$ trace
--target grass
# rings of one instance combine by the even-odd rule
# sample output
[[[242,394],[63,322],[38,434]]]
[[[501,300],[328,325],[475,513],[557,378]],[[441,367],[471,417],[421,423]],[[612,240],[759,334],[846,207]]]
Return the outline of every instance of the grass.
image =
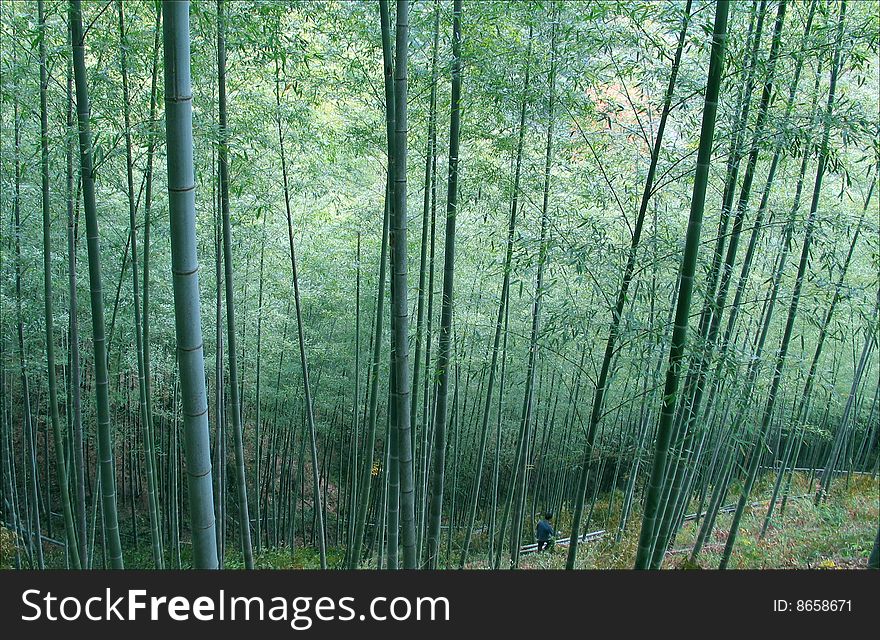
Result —
[[[876,534],[879,520],[880,486],[878,479],[865,476],[853,476],[848,486],[843,478],[836,481],[827,500],[819,506],[814,505],[812,497],[790,500],[782,517],[777,506],[772,523],[762,540],[759,535],[767,509],[766,504],[747,508],[742,519],[739,534],[728,567],[735,569],[832,569],[865,568]],[[579,545],[576,567],[584,569],[628,569],[633,566],[641,523],[640,513],[634,511],[619,545],[614,543],[617,523],[605,527],[611,534],[598,542]],[[714,529],[695,563],[689,563],[689,555],[699,527],[692,522],[685,523],[663,564],[664,569],[717,569],[727,538],[733,514],[720,514],[716,521]],[[565,566],[568,548],[557,548],[550,554],[522,556],[521,567],[525,569],[559,569]],[[757,500],[772,493],[773,476],[765,475],[756,485],[753,495]],[[804,476],[795,477],[792,495],[811,494]],[[738,487],[734,487],[728,497],[729,504],[739,497]],[[590,526],[591,530],[604,527]]]
[[[880,481],[867,476],[853,476],[848,484],[844,478],[837,479],[827,500],[818,506],[814,505],[806,476],[796,475],[791,492],[793,496],[809,494],[809,498],[790,500],[781,518],[778,507],[766,537],[760,540],[759,534],[766,512],[766,504],[746,509],[729,566],[734,569],[836,569],[866,567],[880,518]],[[604,496],[595,504],[587,531],[605,529],[608,533],[600,540],[579,545],[576,567],[580,569],[629,569],[633,566],[641,524],[640,506],[635,504],[619,543],[615,543],[622,500],[620,492],[613,496]],[[691,521],[684,524],[664,562],[664,569],[713,569],[717,567],[727,538],[732,514],[721,514],[696,563],[688,561],[698,527]],[[255,555],[255,567],[261,569],[311,569],[320,567],[318,551],[308,547],[298,546],[292,551],[287,547],[263,549]],[[557,547],[549,553],[522,555],[520,562],[521,569],[563,569],[567,560],[568,547]],[[146,539],[142,538],[139,548],[127,547],[124,554],[125,568],[153,568],[152,557]],[[9,530],[0,527],[0,569],[14,567],[16,539]],[[486,540],[484,534],[474,537],[468,569],[486,569]],[[228,539],[225,569],[240,569],[244,566],[233,535]],[[44,550],[47,567],[64,567],[63,548],[47,544]],[[773,476],[768,474],[758,479],[753,494],[755,501],[772,493]],[[345,549],[327,548],[329,568],[342,568]],[[563,512],[555,525],[566,534],[570,529],[569,514]],[[461,540],[454,539],[450,559],[456,568],[461,548]],[[182,567],[190,566],[190,546],[181,544]],[[735,502],[739,495],[739,487],[734,485],[728,495],[727,504]],[[446,542],[445,535],[441,560],[445,559]],[[502,567],[508,566],[505,552],[502,557]],[[95,565],[100,566],[99,549]],[[691,505],[690,513],[696,510],[696,505]],[[523,544],[531,540],[524,536]]]

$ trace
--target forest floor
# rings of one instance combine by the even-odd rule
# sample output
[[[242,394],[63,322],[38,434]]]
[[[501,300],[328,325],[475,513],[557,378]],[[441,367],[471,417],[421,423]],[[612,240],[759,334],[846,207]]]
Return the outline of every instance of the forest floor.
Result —
[[[848,484],[845,478],[835,479],[829,499],[819,506],[814,505],[806,477],[798,474],[790,495],[807,497],[790,500],[782,517],[777,509],[766,536],[760,540],[759,534],[766,512],[766,503],[746,509],[729,567],[737,569],[836,569],[865,568],[880,518],[880,478],[853,474]],[[608,533],[600,540],[580,544],[576,566],[580,569],[629,569],[633,565],[641,524],[641,515],[636,504],[619,543],[615,543],[622,493],[607,494],[597,501],[587,531],[605,529]],[[696,563],[690,563],[689,556],[699,525],[692,522],[685,523],[663,565],[664,569],[712,569],[717,567],[724,548],[732,516],[731,512],[718,515],[712,534]],[[300,545],[292,552],[287,548],[264,549],[255,554],[255,567],[265,569],[314,569],[320,566],[317,550]],[[549,553],[521,555],[520,569],[564,569],[568,547],[557,546]],[[124,554],[126,568],[149,568],[153,566],[146,538],[136,547],[129,542]],[[12,568],[15,554],[11,532],[0,527],[0,568]],[[469,569],[485,569],[486,542],[484,534],[474,536]],[[64,567],[63,547],[46,543],[44,550],[47,567]],[[752,495],[756,502],[772,494],[773,474],[765,474],[757,483]],[[461,541],[455,540],[450,548],[444,534],[440,566],[448,560],[456,568]],[[239,553],[232,547],[235,535],[229,538],[225,566],[230,569],[243,568]],[[327,551],[329,567],[342,567],[344,550],[330,547]],[[733,487],[728,496],[728,504],[734,503],[739,495],[738,487]],[[567,533],[567,514],[562,514],[557,527]],[[187,565],[188,545],[182,545],[183,565]],[[101,565],[99,556],[95,561],[96,569]],[[502,567],[508,562],[504,554]]]
[[[796,477],[791,496],[809,495],[788,502],[784,515],[779,518],[779,503],[764,539],[759,536],[767,510],[767,503],[747,508],[742,520],[738,537],[728,567],[735,569],[838,569],[865,568],[875,538],[880,517],[880,479],[863,475],[853,475],[848,485],[844,477],[834,481],[830,497],[819,506],[815,505],[805,477]],[[611,534],[596,542],[579,545],[577,569],[630,569],[633,565],[641,524],[640,513],[633,513],[619,544],[614,544],[618,521],[609,521],[603,526],[590,526],[589,531],[606,528]],[[688,560],[700,523],[686,522],[663,563],[663,569],[717,569],[726,542],[733,513],[723,513],[718,516],[714,529],[694,564]],[[524,555],[519,566],[524,569],[564,569],[568,547],[558,547],[551,553]],[[767,473],[756,485],[752,495],[754,501],[770,498],[774,476]],[[733,504],[739,497],[738,486],[728,494],[728,504]]]

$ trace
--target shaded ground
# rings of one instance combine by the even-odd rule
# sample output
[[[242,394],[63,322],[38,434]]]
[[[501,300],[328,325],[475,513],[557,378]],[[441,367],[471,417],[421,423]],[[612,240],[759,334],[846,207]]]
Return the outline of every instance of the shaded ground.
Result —
[[[781,519],[778,508],[772,524],[763,540],[758,537],[767,508],[766,503],[746,509],[729,567],[743,569],[845,569],[866,567],[880,519],[880,479],[854,475],[848,485],[845,478],[835,480],[828,500],[817,507],[810,498],[790,500]],[[603,539],[579,545],[577,569],[632,569],[641,523],[641,515],[636,505],[619,544],[615,543],[621,500],[619,493],[603,497],[595,506],[588,531],[604,529],[608,532]],[[724,513],[717,518],[714,529],[695,566],[688,561],[698,525],[690,521],[684,525],[664,563],[664,568],[717,568],[727,538],[732,514]],[[300,545],[292,552],[286,548],[263,550],[255,555],[256,568],[297,569],[320,568],[317,550]],[[520,569],[564,569],[568,548],[558,546],[549,553],[522,555]],[[138,548],[126,547],[124,555],[127,568],[150,568],[152,564],[149,545],[142,542]],[[468,569],[487,569],[485,531],[474,536]],[[0,528],[0,566],[11,569],[14,560],[13,538],[8,530]],[[64,567],[63,549],[47,543],[44,547],[47,567]],[[757,500],[771,495],[773,478],[769,473],[757,481],[753,496]],[[227,543],[226,568],[242,568],[233,537]],[[804,474],[795,478],[792,495],[812,494]],[[341,568],[344,551],[328,547],[328,565]],[[461,540],[455,538],[449,556],[451,566],[457,568]],[[561,514],[557,526],[566,536],[569,529],[566,514]],[[740,494],[735,486],[728,495],[727,504],[734,503]],[[446,561],[448,544],[445,532],[440,565]],[[183,565],[188,566],[189,545],[182,544]],[[507,567],[506,539],[501,566]],[[526,536],[522,544],[531,542]]]
[[[789,501],[782,519],[778,517],[778,505],[771,525],[764,540],[758,538],[767,509],[766,504],[746,509],[729,567],[737,569],[843,569],[866,567],[880,519],[880,483],[877,478],[853,476],[848,488],[844,479],[835,480],[830,498],[817,508],[809,498]],[[713,569],[717,567],[727,539],[732,514],[721,514],[717,519],[711,537],[704,546],[696,566],[690,566],[688,560],[698,528],[695,523],[685,523],[664,563],[663,568],[702,568]],[[596,543],[579,546],[577,567],[587,569],[632,568],[641,522],[638,514],[634,514],[620,543],[614,544],[613,535]],[[554,553],[522,557],[521,568],[564,568],[567,548],[556,548]],[[754,496],[760,498],[772,493],[772,477],[766,475],[755,489]],[[806,478],[799,477],[793,495],[807,494]],[[609,522],[605,528],[616,532],[618,522]],[[737,500],[739,493],[733,490],[728,497],[729,502]]]

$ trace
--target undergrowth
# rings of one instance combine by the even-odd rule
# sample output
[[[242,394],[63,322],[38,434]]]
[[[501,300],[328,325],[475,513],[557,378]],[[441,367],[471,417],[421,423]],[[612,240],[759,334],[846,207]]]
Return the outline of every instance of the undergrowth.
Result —
[[[732,569],[829,569],[866,567],[880,517],[880,485],[877,478],[861,475],[837,479],[827,500],[817,506],[813,499],[815,486],[808,486],[808,477],[797,474],[783,515],[778,504],[765,538],[759,536],[767,508],[767,500],[746,509],[729,565]],[[623,497],[621,491],[598,498],[582,532],[604,530],[605,535],[598,540],[579,544],[576,565],[577,569],[629,569],[633,567],[641,525],[640,504],[635,504],[623,530],[619,532],[619,519]],[[664,560],[663,569],[713,569],[717,567],[728,535],[732,513],[720,513],[700,555],[693,561],[690,554],[699,526],[698,522],[685,522]],[[263,548],[253,556],[257,569],[320,569],[318,550],[300,544],[294,548]],[[561,569],[565,566],[569,548],[557,546],[549,552],[521,555],[520,569]],[[0,527],[0,568],[15,569],[17,556],[27,566],[23,552],[23,538],[14,536],[10,530]],[[473,537],[468,569],[485,569],[489,567],[487,533],[482,529]],[[149,545],[134,546],[130,540],[124,552],[125,567],[134,569],[154,567]],[[445,532],[440,557],[439,567],[457,568],[462,540],[460,531],[450,544]],[[57,568],[66,566],[63,546],[43,544],[46,567]],[[242,569],[244,564],[234,536],[228,539],[224,566],[228,569]],[[772,494],[773,474],[767,474],[758,480],[752,493],[754,503]],[[329,568],[343,568],[345,549],[328,547],[327,562]],[[558,514],[555,525],[566,537],[570,530],[570,513]],[[191,566],[191,547],[182,541],[180,565],[184,568]],[[509,567],[508,534],[503,542],[500,568]],[[740,486],[733,485],[724,504],[733,505],[739,497]],[[102,568],[100,542],[92,560],[94,568]],[[166,548],[166,568],[177,567]],[[696,503],[689,505],[688,513],[696,512]],[[532,541],[525,535],[523,545]],[[16,544],[22,553],[16,556]]]

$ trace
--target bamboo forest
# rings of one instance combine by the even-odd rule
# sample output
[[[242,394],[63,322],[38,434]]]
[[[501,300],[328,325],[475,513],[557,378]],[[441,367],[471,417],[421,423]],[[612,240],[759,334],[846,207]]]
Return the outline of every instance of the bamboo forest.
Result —
[[[4,569],[876,569],[880,563],[880,228],[880,3],[871,0],[9,0],[0,3],[0,559]]]

